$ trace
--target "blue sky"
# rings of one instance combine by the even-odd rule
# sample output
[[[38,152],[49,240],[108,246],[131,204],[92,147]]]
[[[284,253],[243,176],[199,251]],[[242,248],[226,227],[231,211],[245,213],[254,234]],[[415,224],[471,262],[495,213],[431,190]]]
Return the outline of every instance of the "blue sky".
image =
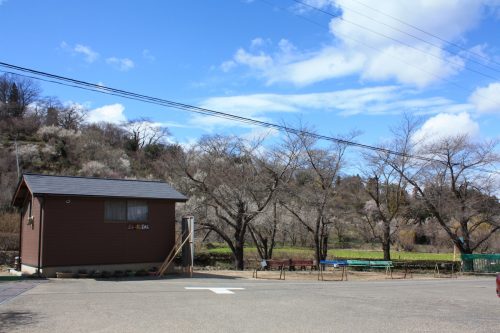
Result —
[[[358,141],[368,144],[376,144],[390,137],[389,127],[398,123],[403,112],[422,117],[423,123],[419,136],[466,133],[476,138],[499,138],[500,92],[500,0],[378,1],[358,0],[303,0],[330,13],[341,15],[343,19],[335,18],[289,0],[121,1],[49,1],[0,0],[0,23],[3,33],[0,48],[0,61],[113,87],[272,122],[306,123],[322,133],[335,135],[355,130],[361,131]],[[252,137],[267,133],[261,129],[104,95],[43,83],[44,95],[58,96],[62,101],[83,104],[89,109],[90,121],[106,120],[116,122],[143,117],[168,126],[176,142],[188,143],[205,134],[230,133]]]

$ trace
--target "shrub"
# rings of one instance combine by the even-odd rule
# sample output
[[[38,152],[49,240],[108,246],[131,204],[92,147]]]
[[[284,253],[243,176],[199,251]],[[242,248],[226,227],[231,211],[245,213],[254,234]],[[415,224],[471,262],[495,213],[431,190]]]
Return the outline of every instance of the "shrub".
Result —
[[[398,239],[399,245],[404,249],[402,250],[408,251],[410,252],[414,250],[415,244],[415,238],[416,234],[414,230],[402,230],[399,232]]]

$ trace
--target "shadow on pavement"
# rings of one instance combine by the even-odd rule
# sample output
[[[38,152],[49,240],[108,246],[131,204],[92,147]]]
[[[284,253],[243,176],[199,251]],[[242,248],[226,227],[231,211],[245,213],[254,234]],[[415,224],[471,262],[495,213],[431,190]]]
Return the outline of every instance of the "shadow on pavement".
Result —
[[[26,325],[27,326],[31,325],[37,322],[37,314],[27,311],[8,311],[0,313],[0,332],[4,333],[5,332],[10,332],[16,329],[22,328],[26,329]]]
[[[189,278],[189,274],[176,273],[172,273],[161,277],[152,276],[136,277],[132,277],[112,278],[114,277],[106,278],[95,278],[96,281],[110,282],[141,281],[158,281],[167,280],[184,279]],[[228,280],[245,279],[240,277],[235,276],[219,275],[221,274],[204,273],[194,272],[192,276],[193,279],[199,278],[208,279],[230,279]]]

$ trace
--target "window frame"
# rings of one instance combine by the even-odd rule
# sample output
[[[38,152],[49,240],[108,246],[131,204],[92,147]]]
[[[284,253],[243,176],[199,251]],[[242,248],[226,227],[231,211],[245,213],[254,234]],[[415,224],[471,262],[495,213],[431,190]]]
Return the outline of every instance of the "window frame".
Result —
[[[149,209],[149,201],[145,199],[136,199],[132,198],[122,199],[116,198],[112,198],[108,199],[104,199],[104,222],[107,223],[144,223],[149,222],[149,216],[150,218]],[[106,216],[106,203],[109,202],[118,202],[120,201],[125,202],[125,219],[121,220],[117,220],[107,219]],[[147,211],[146,214],[146,218],[143,220],[130,220],[128,214],[129,216],[129,201],[137,201],[144,202]]]

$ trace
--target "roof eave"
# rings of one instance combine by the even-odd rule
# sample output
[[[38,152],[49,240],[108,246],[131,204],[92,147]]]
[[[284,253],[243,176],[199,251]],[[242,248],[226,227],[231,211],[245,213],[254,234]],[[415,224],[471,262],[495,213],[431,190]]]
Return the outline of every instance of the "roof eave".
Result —
[[[185,197],[183,198],[150,197],[125,196],[102,195],[91,195],[75,194],[53,193],[47,193],[38,192],[32,193],[34,197],[35,196],[53,196],[62,197],[60,196],[69,197],[74,197],[97,198],[105,198],[128,199],[132,199],[153,200],[166,200],[178,202],[186,202],[190,199]]]
[[[29,186],[25,180],[24,178],[24,174],[22,174],[20,178],[16,187],[16,191],[15,191],[13,196],[11,200],[11,206],[16,207],[16,205],[15,203],[19,195],[20,190],[23,185],[23,183],[31,194],[32,192]]]

